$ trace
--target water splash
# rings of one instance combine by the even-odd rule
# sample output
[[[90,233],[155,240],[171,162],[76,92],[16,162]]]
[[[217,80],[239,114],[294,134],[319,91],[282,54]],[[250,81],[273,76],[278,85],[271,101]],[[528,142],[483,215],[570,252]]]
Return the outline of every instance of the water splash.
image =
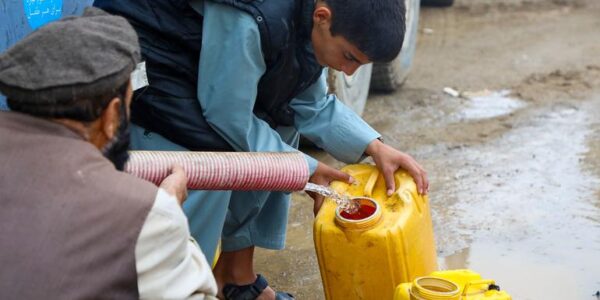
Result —
[[[313,192],[321,195],[334,201],[338,207],[339,207],[344,211],[350,214],[355,214],[358,210],[360,206],[358,202],[352,199],[347,195],[341,195],[335,191],[328,187],[311,183],[307,183],[304,189],[306,191]]]

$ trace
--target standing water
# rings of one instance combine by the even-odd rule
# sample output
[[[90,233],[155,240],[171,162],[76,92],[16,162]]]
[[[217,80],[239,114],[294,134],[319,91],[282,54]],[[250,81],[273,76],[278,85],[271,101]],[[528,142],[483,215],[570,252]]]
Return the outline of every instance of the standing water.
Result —
[[[360,206],[358,202],[353,200],[349,196],[345,195],[341,195],[333,190],[329,188],[324,186],[311,183],[307,183],[303,190],[313,192],[321,195],[334,201],[338,207],[339,207],[345,212],[350,214],[354,214],[358,212]]]

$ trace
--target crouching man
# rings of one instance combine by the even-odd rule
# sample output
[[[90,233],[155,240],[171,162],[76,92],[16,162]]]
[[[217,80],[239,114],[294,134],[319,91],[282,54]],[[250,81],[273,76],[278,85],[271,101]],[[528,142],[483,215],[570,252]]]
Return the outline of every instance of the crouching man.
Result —
[[[12,112],[0,112],[0,284],[0,299],[184,299],[214,299],[217,289],[211,270],[198,246],[190,237],[187,221],[179,205],[186,196],[186,177],[180,167],[174,167],[171,175],[158,187],[121,172],[127,159],[129,111],[132,94],[130,75],[139,60],[140,51],[135,32],[125,19],[109,15],[98,9],[88,9],[82,17],[70,17],[50,24],[37,30],[0,56],[0,91],[6,95]]]

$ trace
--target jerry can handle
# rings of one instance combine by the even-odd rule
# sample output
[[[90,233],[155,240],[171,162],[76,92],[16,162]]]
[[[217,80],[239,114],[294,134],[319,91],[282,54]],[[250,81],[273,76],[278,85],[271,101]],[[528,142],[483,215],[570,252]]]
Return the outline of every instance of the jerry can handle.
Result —
[[[489,289],[495,289],[498,287],[495,285],[495,281],[490,279],[486,279],[484,280],[479,280],[473,281],[466,283],[463,291],[462,296],[465,297],[470,286],[473,285],[487,284],[489,287]]]
[[[373,170],[366,183],[364,189],[364,194],[368,197],[372,197],[372,193],[376,183],[378,179],[379,174],[379,170],[377,168]]]

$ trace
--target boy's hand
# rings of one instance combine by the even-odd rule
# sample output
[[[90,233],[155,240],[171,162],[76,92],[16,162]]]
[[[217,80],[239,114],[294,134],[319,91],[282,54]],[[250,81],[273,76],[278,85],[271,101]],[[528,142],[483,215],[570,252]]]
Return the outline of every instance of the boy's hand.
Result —
[[[319,162],[314,174],[310,177],[309,182],[320,185],[325,186],[329,186],[331,182],[336,180],[349,183],[353,183],[354,179],[349,175],[343,172],[329,166],[323,163]],[[313,209],[315,216],[321,208],[324,198],[320,195],[312,192],[307,192],[314,200],[314,205]]]
[[[428,193],[429,183],[426,172],[411,156],[393,148],[377,139],[370,143],[365,152],[366,154],[371,156],[378,167],[382,172],[386,182],[387,192],[388,196],[392,195],[396,189],[395,185],[394,174],[397,169],[401,168],[409,173],[413,178],[416,184],[418,193],[425,196]]]
[[[161,183],[159,187],[163,189],[170,194],[176,197],[181,206],[187,197],[187,183],[188,179],[182,167],[178,165],[174,165],[171,170],[171,174],[166,177]]]

